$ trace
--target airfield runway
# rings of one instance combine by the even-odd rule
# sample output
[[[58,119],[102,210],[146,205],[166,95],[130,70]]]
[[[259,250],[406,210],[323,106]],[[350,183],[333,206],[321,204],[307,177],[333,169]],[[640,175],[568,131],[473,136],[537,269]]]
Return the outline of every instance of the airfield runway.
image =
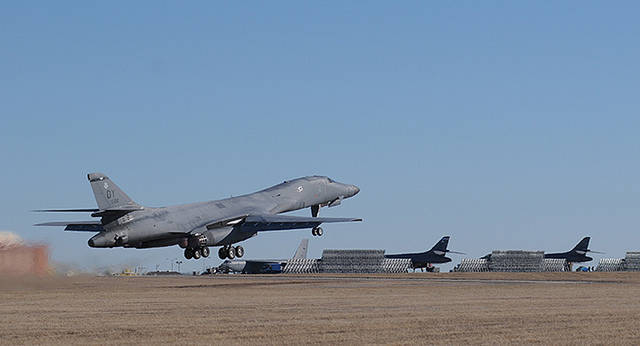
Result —
[[[640,344],[640,273],[417,273],[392,275],[295,275],[245,276],[241,275],[149,277],[96,277],[86,276],[33,279],[0,278],[0,344],[150,344],[167,343],[212,344],[425,344],[497,343],[594,344]]]

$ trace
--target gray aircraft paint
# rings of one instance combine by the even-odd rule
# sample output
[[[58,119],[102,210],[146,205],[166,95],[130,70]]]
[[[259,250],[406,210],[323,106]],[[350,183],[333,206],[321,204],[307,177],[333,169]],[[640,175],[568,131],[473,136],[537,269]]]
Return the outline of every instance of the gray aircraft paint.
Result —
[[[292,258],[293,259],[306,259],[307,257],[309,239],[306,239],[306,238],[302,240]]]
[[[226,246],[248,239],[264,231],[313,228],[323,223],[361,221],[356,218],[332,218],[291,216],[278,214],[310,207],[338,205],[342,200],[356,195],[359,191],[358,187],[337,182],[323,176],[310,176],[287,181],[254,193],[225,199],[166,207],[144,207],[136,203],[105,175],[100,173],[90,173],[88,177],[99,209],[39,210],[50,212],[92,212],[92,217],[101,217],[100,221],[89,221],[53,222],[38,224],[38,226],[66,226],[65,230],[99,232],[87,242],[92,247],[125,247],[146,248],[179,245],[184,248],[195,248],[205,246]]]

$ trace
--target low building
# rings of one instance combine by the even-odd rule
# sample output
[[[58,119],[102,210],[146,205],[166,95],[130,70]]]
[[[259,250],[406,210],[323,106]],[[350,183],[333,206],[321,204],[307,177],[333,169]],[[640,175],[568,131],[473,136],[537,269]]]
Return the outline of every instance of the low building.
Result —
[[[0,232],[0,275],[48,275],[51,271],[49,264],[49,254],[48,247],[43,245],[32,245],[34,246],[25,245],[19,237],[13,233],[7,232]]]

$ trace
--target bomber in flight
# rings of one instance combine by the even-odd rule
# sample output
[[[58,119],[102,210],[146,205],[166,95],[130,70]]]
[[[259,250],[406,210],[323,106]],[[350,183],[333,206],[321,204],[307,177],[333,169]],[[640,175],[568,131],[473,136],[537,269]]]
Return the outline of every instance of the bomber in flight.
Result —
[[[260,232],[299,229],[311,229],[312,235],[319,236],[323,235],[322,223],[362,221],[358,218],[330,218],[318,217],[319,207],[340,205],[343,199],[355,196],[360,190],[357,186],[337,182],[325,176],[310,176],[287,181],[254,193],[220,200],[165,207],[145,207],[136,203],[103,173],[90,173],[88,177],[99,209],[59,209],[37,210],[43,212],[90,212],[92,217],[99,217],[101,220],[40,223],[35,226],[65,226],[66,231],[82,231],[99,233],[88,240],[88,246],[105,248],[118,247],[148,248],[178,245],[183,249],[186,259],[208,257],[210,253],[209,246],[220,246],[218,254],[221,259],[243,257],[244,247],[232,245],[255,236]],[[310,207],[312,216],[306,217],[278,214]]]

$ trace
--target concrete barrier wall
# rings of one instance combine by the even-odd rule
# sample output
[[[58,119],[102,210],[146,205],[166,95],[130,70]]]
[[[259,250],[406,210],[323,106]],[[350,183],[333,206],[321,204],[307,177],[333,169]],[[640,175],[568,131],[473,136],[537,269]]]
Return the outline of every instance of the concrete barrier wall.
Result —
[[[605,258],[601,259],[597,267],[596,266],[596,271],[640,271],[640,252],[627,252],[624,258],[619,259],[613,258]]]
[[[511,250],[507,251],[493,251],[488,258],[470,259],[463,259],[458,265],[454,267],[453,271],[458,272],[486,272],[490,271],[495,272],[553,272],[568,271],[567,262],[563,259],[544,259],[544,252],[540,251],[528,251]]]
[[[283,269],[283,273],[296,274],[319,273],[403,273],[407,272],[411,265],[410,259],[388,259],[384,257],[384,250],[324,250],[321,259],[301,259],[289,260]]]

